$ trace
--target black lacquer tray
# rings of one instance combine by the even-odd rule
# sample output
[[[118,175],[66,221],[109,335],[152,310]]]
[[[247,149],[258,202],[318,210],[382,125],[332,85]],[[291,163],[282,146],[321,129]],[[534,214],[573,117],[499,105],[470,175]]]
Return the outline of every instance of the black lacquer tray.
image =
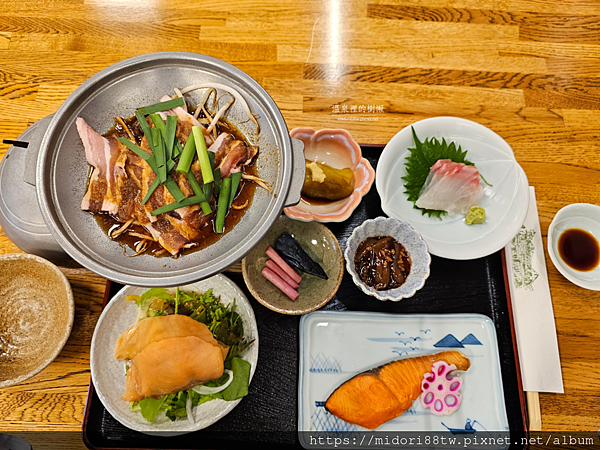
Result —
[[[258,364],[248,394],[234,410],[222,419],[204,430],[176,437],[154,437],[130,430],[119,423],[106,411],[90,384],[82,430],[84,443],[91,449],[195,449],[246,448],[250,445],[258,445],[262,448],[286,449],[301,448],[298,438],[298,400],[299,316],[281,315],[259,304],[246,289],[242,275],[238,273],[225,273],[243,290],[253,306],[259,331],[260,343]],[[497,332],[505,400],[512,443],[510,449],[523,448],[515,443],[527,434],[527,415],[520,375],[510,301],[507,287],[503,252],[498,252],[487,257],[466,261],[458,261],[432,257],[431,274],[424,287],[412,297],[398,302],[381,302],[363,293],[346,272],[337,295],[322,309],[331,310],[371,311],[404,314],[419,313],[478,313],[491,317]],[[346,222],[327,224],[337,237],[344,251],[347,238],[366,219],[384,216],[375,185]],[[368,159],[375,169],[382,147],[363,145],[363,157]],[[108,281],[105,302],[112,298],[123,286]]]

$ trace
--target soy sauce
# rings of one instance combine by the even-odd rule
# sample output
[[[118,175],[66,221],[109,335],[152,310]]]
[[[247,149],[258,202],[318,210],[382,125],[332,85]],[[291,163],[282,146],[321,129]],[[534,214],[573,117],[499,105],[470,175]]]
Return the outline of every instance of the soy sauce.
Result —
[[[578,271],[586,272],[595,269],[600,262],[600,245],[594,236],[584,230],[575,228],[571,228],[564,231],[560,236],[558,242],[558,248],[561,259],[570,267]]]

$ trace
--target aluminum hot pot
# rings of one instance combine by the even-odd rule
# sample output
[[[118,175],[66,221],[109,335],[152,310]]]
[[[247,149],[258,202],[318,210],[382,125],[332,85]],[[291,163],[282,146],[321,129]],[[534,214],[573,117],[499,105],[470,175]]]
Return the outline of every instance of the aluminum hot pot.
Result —
[[[235,67],[217,59],[193,53],[168,52],[144,55],[125,60],[107,68],[89,79],[72,93],[53,116],[40,144],[36,170],[36,185],[38,200],[44,221],[50,232],[65,252],[82,265],[104,277],[124,284],[156,287],[182,285],[212,276],[243,258],[266,233],[285,207],[298,203],[304,178],[304,155],[302,142],[291,138],[283,116],[270,96],[254,79]],[[136,108],[158,102],[163,95],[173,95],[174,89],[207,82],[219,83],[232,87],[242,94],[260,123],[260,133],[256,134],[256,128],[236,101],[225,116],[260,150],[256,162],[258,177],[274,183],[274,194],[257,187],[251,206],[234,229],[207,248],[176,258],[141,255],[133,258],[125,255],[118,242],[110,240],[91,214],[80,209],[89,169],[75,123],[77,117],[82,116],[91,127],[102,134],[111,128],[116,116],[128,117],[134,114]],[[192,104],[199,103],[204,91],[196,91],[188,94]]]

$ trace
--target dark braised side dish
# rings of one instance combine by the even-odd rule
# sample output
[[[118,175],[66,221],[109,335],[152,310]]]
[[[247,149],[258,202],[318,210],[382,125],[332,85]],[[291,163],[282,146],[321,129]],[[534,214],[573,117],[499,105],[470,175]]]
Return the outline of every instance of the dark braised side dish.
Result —
[[[363,282],[377,290],[385,290],[397,288],[403,284],[410,273],[411,265],[411,260],[409,255],[404,246],[393,238],[389,236],[376,236],[365,239],[358,247],[354,259],[355,267],[356,271]]]

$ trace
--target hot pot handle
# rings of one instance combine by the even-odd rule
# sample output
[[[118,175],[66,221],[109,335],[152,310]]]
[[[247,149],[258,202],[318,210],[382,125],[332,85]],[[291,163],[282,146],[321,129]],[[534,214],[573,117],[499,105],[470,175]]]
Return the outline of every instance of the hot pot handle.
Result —
[[[290,187],[284,206],[287,207],[294,206],[300,202],[301,192],[304,183],[306,166],[304,151],[304,143],[300,140],[291,138],[292,144],[293,163]]]
[[[26,151],[27,151],[25,159],[23,178],[25,182],[33,186],[36,186],[36,170],[39,150],[43,138],[54,114],[50,114],[34,124],[36,127],[34,134],[27,140],[29,144]]]

